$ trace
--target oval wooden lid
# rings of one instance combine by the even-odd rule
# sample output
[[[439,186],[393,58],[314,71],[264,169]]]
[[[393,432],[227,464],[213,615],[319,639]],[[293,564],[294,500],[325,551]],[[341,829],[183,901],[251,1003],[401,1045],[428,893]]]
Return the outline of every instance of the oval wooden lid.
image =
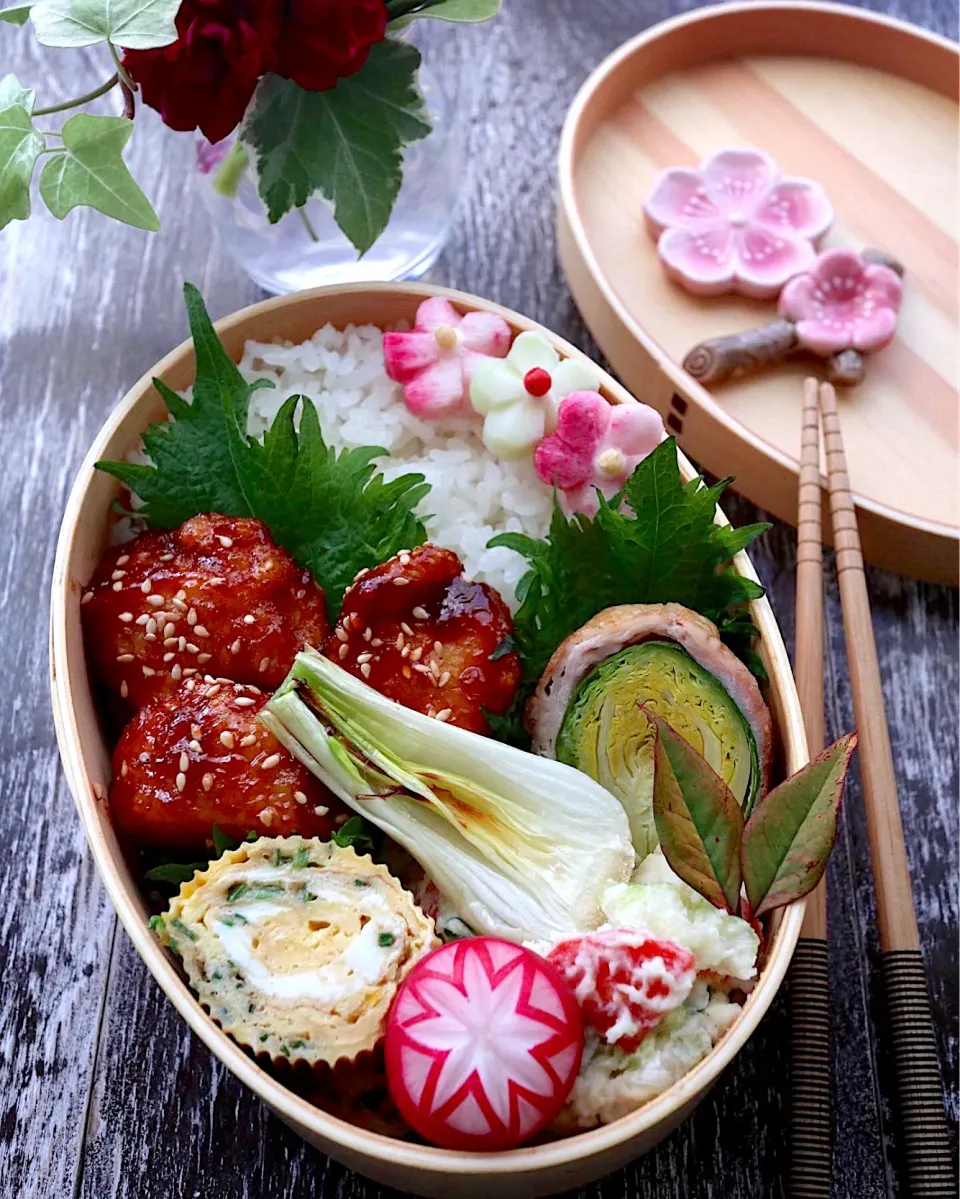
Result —
[[[637,397],[658,407],[688,454],[715,474],[736,474],[738,490],[778,516],[795,524],[802,379],[819,360],[802,358],[706,392],[678,366],[687,350],[702,339],[755,326],[775,317],[775,305],[731,296],[700,300],[666,279],[643,221],[642,203],[658,170],[671,165],[693,165],[724,145],[755,145],[772,152],[786,173],[816,178],[826,186],[838,216],[825,244],[882,247],[906,264],[904,301],[896,340],[868,361],[866,382],[841,397],[844,433],[866,556],[889,569],[956,584],[958,580],[958,196],[957,47],[900,23],[838,6],[752,3],[703,10],[657,27],[617,50],[586,82],[567,117],[560,153],[560,251],[573,294],[601,348]]]

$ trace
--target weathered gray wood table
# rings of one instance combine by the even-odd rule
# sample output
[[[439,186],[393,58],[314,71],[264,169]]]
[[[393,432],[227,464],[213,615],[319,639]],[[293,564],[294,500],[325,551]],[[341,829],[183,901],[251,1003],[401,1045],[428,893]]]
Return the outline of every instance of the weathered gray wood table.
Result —
[[[135,170],[162,217],[163,233],[150,236],[77,211],[62,225],[43,214],[0,235],[0,528],[3,709],[0,718],[0,955],[3,983],[0,1017],[0,1195],[5,1199],[211,1199],[215,1197],[385,1199],[389,1193],[330,1163],[295,1137],[221,1067],[176,1017],[119,929],[88,854],[57,760],[47,684],[47,591],[60,516],[78,464],[104,418],[128,386],[186,334],[180,290],[184,277],[200,285],[216,317],[259,298],[255,287],[222,255],[190,190],[192,140],[163,130],[148,113],[149,132],[134,139]],[[667,0],[508,0],[501,19],[476,31],[433,26],[421,38],[434,71],[459,89],[469,166],[456,228],[434,278],[518,308],[592,352],[554,256],[554,159],[561,120],[578,85],[595,64],[625,38],[686,5]],[[870,584],[917,901],[953,1117],[957,1109],[957,595],[948,590],[872,571]],[[880,1003],[875,917],[864,824],[856,780],[850,790],[829,879],[838,1114],[835,1197],[872,1199],[894,1193],[896,1130]],[[582,1195],[762,1199],[782,1193],[787,1030],[781,1001],[693,1118],[649,1155]],[[101,55],[37,53],[26,32],[2,26],[2,74],[13,69],[49,103],[79,94],[104,77]],[[795,536],[778,526],[754,554],[789,645],[792,636]],[[834,736],[853,724],[836,589],[829,583],[828,731]],[[877,7],[956,37],[954,0],[893,0]],[[740,522],[756,518],[749,505],[736,501],[727,510]]]

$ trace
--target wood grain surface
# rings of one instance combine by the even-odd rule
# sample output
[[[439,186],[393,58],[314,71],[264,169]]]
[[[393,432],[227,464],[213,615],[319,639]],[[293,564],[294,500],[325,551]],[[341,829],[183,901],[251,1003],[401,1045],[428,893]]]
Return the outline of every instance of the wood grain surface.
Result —
[[[0,1197],[6,1199],[389,1199],[391,1193],[331,1164],[295,1137],[229,1075],[189,1033],[153,984],[116,922],[88,855],[57,761],[47,687],[47,596],[56,532],[74,470],[110,408],[138,376],[187,334],[179,288],[186,277],[199,284],[215,317],[258,299],[257,290],[221,252],[189,185],[193,151],[190,138],[169,133],[148,113],[130,149],[133,167],[162,217],[163,233],[147,235],[78,210],[61,225],[45,213],[0,235],[0,562],[0,650],[6,696],[0,713],[0,842],[5,847],[0,895],[0,963],[6,983],[0,1016]],[[453,236],[433,278],[505,302],[595,353],[570,299],[554,254],[555,153],[560,123],[578,85],[597,62],[623,40],[683,7],[668,0],[506,0],[504,15],[488,27],[464,30],[433,24],[419,35],[434,71],[458,92],[469,166]],[[876,571],[867,572],[923,949],[930,974],[954,1138],[957,1112],[958,594]],[[829,876],[830,942],[838,1093],[834,1193],[837,1199],[869,1199],[896,1194],[897,1130],[885,1038],[875,911],[858,781],[853,779]],[[659,1197],[666,1199],[767,1199],[782,1194],[785,1155],[786,1004],[782,999],[695,1115],[652,1153],[577,1198]],[[2,63],[50,104],[80,93],[110,74],[100,52],[38,53],[27,32],[0,25]],[[838,597],[828,553],[826,604],[827,737],[853,726]],[[753,555],[789,644],[792,633],[796,534],[778,525]],[[957,15],[953,0],[905,0],[876,6],[956,38]],[[737,500],[727,510],[739,523],[757,518],[755,509]]]

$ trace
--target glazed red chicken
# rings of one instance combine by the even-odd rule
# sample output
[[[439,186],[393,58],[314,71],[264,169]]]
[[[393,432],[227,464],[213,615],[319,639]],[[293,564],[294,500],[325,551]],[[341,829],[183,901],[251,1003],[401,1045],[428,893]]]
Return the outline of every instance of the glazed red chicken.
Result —
[[[361,574],[345,595],[340,621],[326,645],[325,654],[389,698],[432,717],[485,735],[490,729],[483,710],[501,715],[511,706],[522,678],[518,655],[512,651],[496,653],[513,627],[510,611],[497,592],[485,584],[469,581],[462,576],[462,564],[455,553],[429,544],[399,555],[378,567]]]
[[[274,544],[265,526],[259,520],[210,514],[193,517],[176,530],[146,532],[130,543],[108,550],[83,596],[81,609],[88,653],[102,681],[135,708],[177,689],[184,679],[211,674],[274,690],[283,680],[303,645],[322,646],[329,632],[324,595],[307,571],[298,567],[288,553]]]
[[[237,841],[252,831],[259,835],[284,836],[296,833],[328,839],[348,810],[278,742],[256,716],[270,696],[254,687],[211,678],[186,680],[175,693],[155,698],[140,709],[124,730],[114,751],[109,803],[115,825],[139,843],[175,847],[203,848],[215,824]]]

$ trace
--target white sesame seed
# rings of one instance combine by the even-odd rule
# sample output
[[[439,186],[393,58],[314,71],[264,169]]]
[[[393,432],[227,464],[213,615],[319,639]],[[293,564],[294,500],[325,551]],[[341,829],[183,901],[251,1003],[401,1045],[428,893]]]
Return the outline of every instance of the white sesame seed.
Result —
[[[272,809],[266,808],[260,814],[260,820],[263,825],[268,828],[272,825],[274,813]]]
[[[182,601],[186,599],[186,591],[181,588],[176,593],[175,599]]]
[[[405,622],[401,622],[400,626],[403,633],[408,636],[413,636],[413,631],[411,627]]]
[[[112,580],[118,580],[124,578],[127,572],[123,570],[116,570],[112,572],[111,577]]]
[[[112,590],[115,592],[120,592],[123,587],[122,581],[117,581],[112,584]]]
[[[364,678],[369,678],[371,672],[371,668],[369,663],[363,663],[360,667],[360,671]]]
[[[227,749],[232,750],[235,744],[235,739],[233,733],[227,730],[225,730],[220,733],[219,738],[220,741]]]
[[[253,706],[256,701],[251,698],[243,696],[235,698],[235,706],[241,708],[245,708]]]
[[[380,638],[375,637],[370,641],[371,647],[378,648],[382,647],[384,641]]]
[[[197,658],[198,664],[205,664],[213,656],[208,653],[200,653]]]
[[[178,597],[176,597],[172,600],[172,604],[181,611],[184,612],[187,610],[188,606],[183,600]]]
[[[444,687],[449,681],[451,676],[449,671],[443,671],[440,675],[437,681],[438,687]]]
[[[177,774],[176,779],[176,786],[179,792],[183,792],[186,785],[186,776],[183,772]]]
[[[175,637],[169,637],[164,640],[163,644],[165,648],[169,648],[178,644],[178,639]]]
[[[410,561],[410,557],[409,553],[403,552],[398,555],[400,565],[404,566],[408,565]]]
[[[120,772],[122,777],[126,777],[128,773],[128,765],[125,759],[121,764],[121,768]]]
[[[250,614],[245,614],[243,618],[243,624],[251,625],[255,622],[255,618]]]
[[[185,685],[185,690],[193,692],[195,685],[195,681],[193,678],[189,678]],[[184,676],[196,672],[191,669],[189,670],[183,671]]]
[[[407,658],[410,652],[410,647],[405,645],[400,652],[402,658]]]
[[[280,761],[280,755],[275,753],[267,757],[261,764],[261,768],[267,770],[272,769],[278,765]]]
[[[128,623],[133,620],[133,614],[126,611],[118,615],[121,622]]]
[[[267,657],[263,657],[260,661],[258,668],[258,673],[264,673],[268,669],[270,664],[270,659]]]
[[[373,634],[372,628],[368,626],[363,633],[363,639],[368,643],[372,640]]]
[[[294,793],[294,797],[295,801],[299,804],[306,804],[307,800],[307,796],[304,792],[300,790],[296,790]]]
[[[358,664],[363,664],[369,662],[373,657],[372,653],[366,652],[357,656],[356,660]]]
[[[348,641],[348,635],[342,628],[338,626],[335,630],[335,635],[339,641],[344,642]]]
[[[176,655],[171,651],[163,654],[163,662],[166,663],[171,662]]]
[[[423,647],[416,647],[410,655],[411,661],[415,662],[419,662],[422,656],[423,651]]]
[[[168,562],[174,559],[174,553],[167,553],[159,557],[159,562]]]
[[[338,657],[341,661],[346,659],[348,655],[349,651],[349,646],[346,644],[342,644],[338,651]]]
[[[445,708],[436,713],[435,719],[438,721],[443,722],[449,719],[452,714],[452,708]]]
[[[122,698],[126,699],[128,695],[128,685],[126,681],[122,681],[120,685],[120,693]]]
[[[182,669],[183,678],[187,678],[192,680],[192,676],[196,675],[198,673],[197,668],[192,667]]]
[[[403,586],[408,585],[409,581],[406,577],[402,576],[396,576],[392,581],[394,585],[399,586]]]
[[[176,632],[176,623],[168,621],[164,624],[163,634],[165,638],[170,638],[174,636]]]
[[[443,649],[443,644],[439,640],[435,640],[433,644],[433,648],[436,653],[442,655]]]
[[[193,752],[198,753],[202,752],[202,747],[198,739],[194,738],[188,743],[189,747]]]
[[[122,566],[126,565],[129,561],[130,555],[128,554],[122,554],[117,558],[116,563],[117,566]]]
[[[233,540],[229,536],[223,535],[218,535],[218,540],[223,548],[228,549],[233,546]]]
[[[118,655],[116,659],[119,662],[124,663],[128,663],[134,661],[134,655],[130,653],[123,653],[125,654]]]
[[[186,619],[187,619],[187,623],[191,626],[195,625],[197,621],[197,617],[195,609],[191,607],[188,611]]]
[[[211,790],[214,780],[212,773],[206,773],[202,776],[201,783],[204,791],[208,792]]]
[[[137,618],[135,623],[139,626],[146,626],[150,621],[153,618],[147,614],[143,614]]]
[[[147,596],[147,603],[154,607],[160,607],[164,602],[163,597],[157,594],[152,594]]]
[[[153,677],[156,673],[154,669],[150,667],[146,666],[142,666],[142,672],[145,677]]]
[[[248,747],[252,745],[256,742],[256,736],[253,734],[249,734],[241,738],[240,745],[244,747]]]
[[[186,647],[187,652],[194,654],[199,654],[199,647],[195,644],[191,642],[187,642]]]
[[[141,583],[140,588],[141,592],[145,595],[149,595],[152,590],[152,580],[146,579]]]
[[[180,652],[185,652],[187,644],[186,638],[181,635],[178,639],[178,647]]]
[[[171,677],[176,681],[180,681],[183,672],[181,666],[175,663],[171,670]]]
[[[205,627],[199,624],[198,624],[193,627],[193,635],[202,639],[209,637],[209,633]]]
[[[146,621],[145,631],[149,634],[156,634],[157,630],[157,621],[151,617]]]
[[[238,637],[230,646],[230,652],[234,654],[238,653],[241,647],[241,642]]]
[[[412,614],[416,620],[427,620],[429,613],[421,606],[417,606],[412,609]]]
[[[206,693],[208,698],[213,698],[218,694],[221,688],[219,683],[214,682],[212,686],[209,686]],[[206,676],[207,681],[210,682],[210,676]]]
[[[179,767],[181,772],[185,773],[189,767],[189,757],[185,752],[181,752],[179,760]]]
[[[329,807],[322,805],[317,805],[313,808],[315,815],[321,817],[326,816],[329,812]],[[306,802],[306,798],[304,795],[304,802]],[[302,794],[301,792],[296,794]]]

